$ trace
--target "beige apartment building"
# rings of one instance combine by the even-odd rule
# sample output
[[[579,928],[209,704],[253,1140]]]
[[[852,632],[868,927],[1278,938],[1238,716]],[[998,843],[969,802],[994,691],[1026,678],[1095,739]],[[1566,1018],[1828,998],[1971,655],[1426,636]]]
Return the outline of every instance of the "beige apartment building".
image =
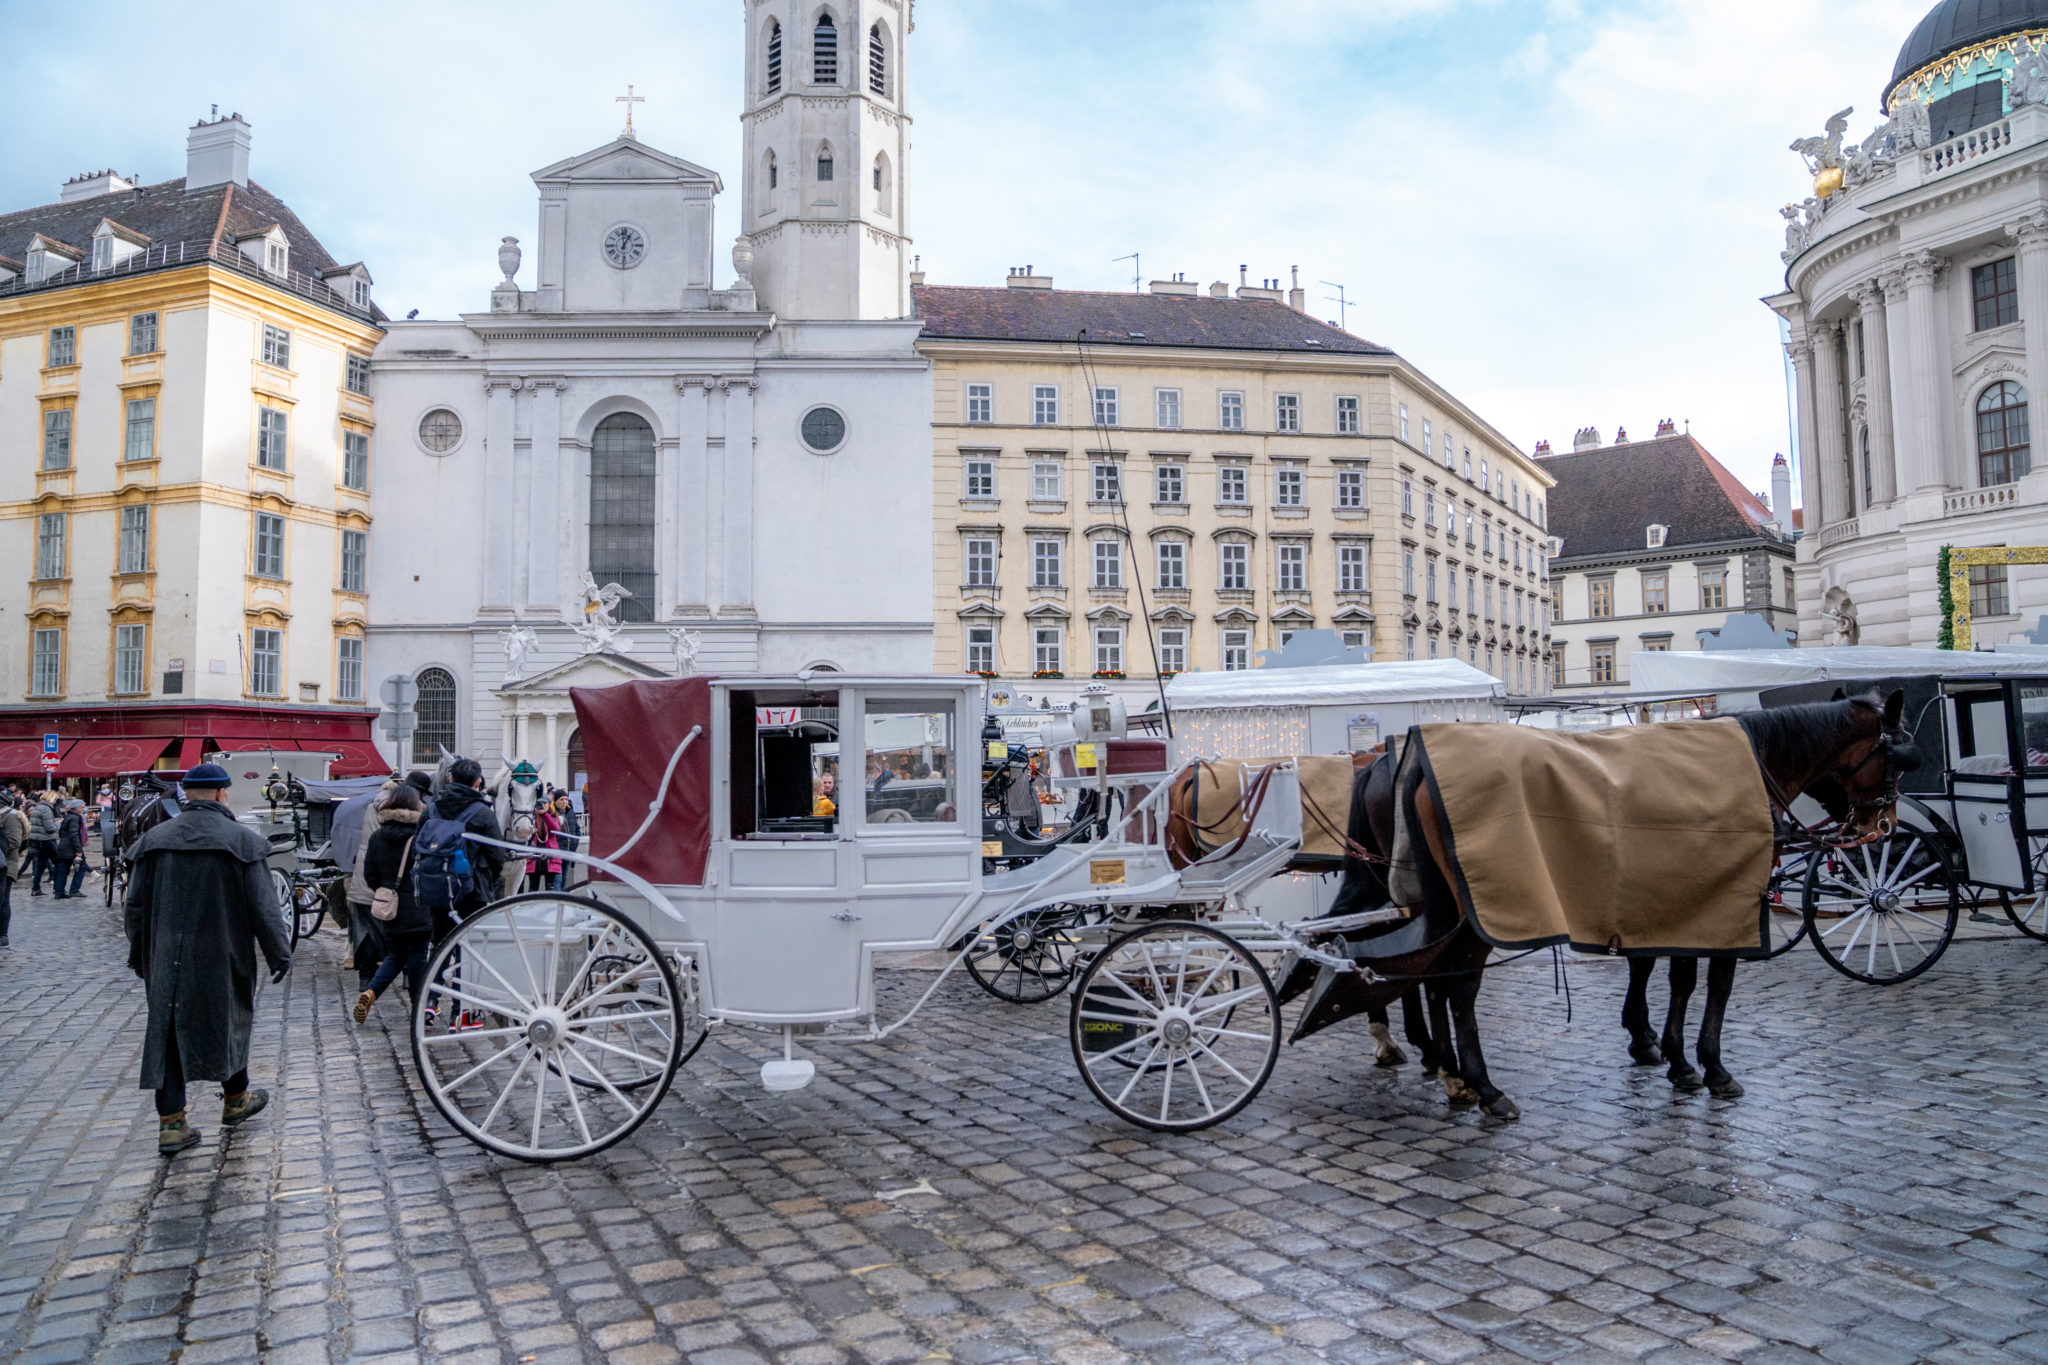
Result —
[[[1378,660],[1456,656],[1492,673],[1518,693],[1547,690],[1546,498],[1553,479],[1471,409],[1394,352],[1306,315],[1300,291],[1157,280],[1146,294],[1063,291],[1025,270],[999,289],[913,285],[934,384],[935,664],[1017,681],[1010,691],[1058,703],[1095,679],[1126,683],[1134,703],[1154,695],[1158,673],[1248,668],[1304,628],[1333,629]]]

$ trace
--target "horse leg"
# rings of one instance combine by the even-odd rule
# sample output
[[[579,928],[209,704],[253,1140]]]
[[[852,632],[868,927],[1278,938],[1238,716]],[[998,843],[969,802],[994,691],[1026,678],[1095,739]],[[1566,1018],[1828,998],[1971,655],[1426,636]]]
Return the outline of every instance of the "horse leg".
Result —
[[[1401,997],[1404,1020],[1404,1033],[1409,1043],[1417,1048],[1425,1077],[1436,1075],[1439,1069],[1437,1048],[1428,1028],[1420,986],[1411,986]]]
[[[1369,1031],[1375,1042],[1376,1050],[1375,1066],[1382,1068],[1398,1067],[1406,1062],[1406,1056],[1391,1037],[1388,1012],[1384,1006],[1370,1006],[1367,1011],[1369,1022]]]
[[[1652,957],[1633,957],[1628,959],[1629,981],[1622,1011],[1622,1024],[1630,1036],[1629,1055],[1637,1066],[1651,1066],[1663,1064],[1664,1058],[1651,1027],[1647,997],[1647,986],[1653,973],[1656,959]]]
[[[1441,1080],[1449,1102],[1453,1107],[1462,1107],[1476,1102],[1478,1096],[1465,1082],[1460,1073],[1450,1020],[1449,996],[1446,986],[1432,979],[1426,986],[1430,1019],[1430,1034],[1436,1045],[1436,1076]]]
[[[1674,956],[1669,959],[1670,1000],[1661,1042],[1662,1049],[1669,1062],[1667,1077],[1675,1088],[1685,1091],[1698,1090],[1702,1084],[1700,1075],[1685,1058],[1683,1040],[1689,999],[1697,983],[1698,958]]]
[[[1474,1006],[1482,978],[1482,973],[1476,970],[1451,980],[1450,991],[1457,1035],[1457,1048],[1463,1081],[1477,1094],[1482,1106],[1489,1115],[1506,1120],[1519,1119],[1519,1109],[1512,1100],[1492,1084],[1488,1075],[1479,1039]]]
[[[1707,994],[1697,1048],[1698,1055],[1710,1093],[1720,1098],[1735,1098],[1744,1094],[1744,1088],[1722,1065],[1720,1051],[1720,1034],[1734,979],[1736,960],[1731,958],[1716,958],[1709,961],[1707,980]]]

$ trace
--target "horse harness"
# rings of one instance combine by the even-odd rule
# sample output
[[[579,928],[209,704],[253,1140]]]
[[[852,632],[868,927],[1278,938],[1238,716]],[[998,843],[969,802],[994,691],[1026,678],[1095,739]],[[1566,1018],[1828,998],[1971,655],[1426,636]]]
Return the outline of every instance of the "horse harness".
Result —
[[[1887,837],[1890,830],[1875,827],[1870,833],[1854,838],[1842,837],[1852,828],[1859,813],[1897,805],[1900,776],[1918,764],[1896,762],[1902,753],[1911,754],[1914,748],[1913,732],[1902,724],[1882,727],[1863,757],[1855,763],[1841,762],[1813,780],[1832,779],[1842,787],[1846,798],[1850,781],[1858,777],[1874,761],[1883,762],[1883,777],[1878,795],[1849,803],[1846,813],[1836,821],[1833,832],[1814,827],[1797,816],[1779,783],[1761,762],[1757,765],[1775,812],[1809,838],[1815,846],[1842,849],[1863,846]]]

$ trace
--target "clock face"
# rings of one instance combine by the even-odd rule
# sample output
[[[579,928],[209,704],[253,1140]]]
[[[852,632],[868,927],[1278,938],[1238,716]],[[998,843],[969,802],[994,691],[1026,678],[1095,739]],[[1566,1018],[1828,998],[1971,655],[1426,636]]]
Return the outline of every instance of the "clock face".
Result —
[[[645,255],[646,241],[640,230],[630,226],[620,226],[611,230],[606,236],[603,243],[603,252],[608,262],[615,268],[624,269],[637,265]]]

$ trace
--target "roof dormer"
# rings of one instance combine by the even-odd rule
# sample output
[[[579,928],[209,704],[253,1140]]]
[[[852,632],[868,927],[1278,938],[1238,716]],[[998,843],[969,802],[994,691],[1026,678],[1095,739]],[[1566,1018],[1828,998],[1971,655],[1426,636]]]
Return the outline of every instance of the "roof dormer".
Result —
[[[1661,549],[1666,545],[1669,527],[1661,524],[1650,524],[1646,529],[1646,546],[1650,549]]]
[[[8,257],[0,256],[0,285],[12,283],[22,278],[25,272],[25,264],[21,261]]]
[[[266,273],[280,277],[286,276],[290,269],[289,242],[280,225],[273,223],[262,228],[236,235],[232,240],[239,251]]]
[[[26,277],[28,284],[40,283],[74,267],[86,258],[86,252],[39,232],[31,240],[26,253]]]
[[[372,278],[361,261],[347,266],[338,266],[323,272],[321,278],[343,301],[353,307],[366,312],[371,308]]]
[[[92,269],[96,272],[110,270],[132,258],[146,252],[150,239],[145,235],[124,227],[108,218],[102,218],[92,234],[90,258]]]

